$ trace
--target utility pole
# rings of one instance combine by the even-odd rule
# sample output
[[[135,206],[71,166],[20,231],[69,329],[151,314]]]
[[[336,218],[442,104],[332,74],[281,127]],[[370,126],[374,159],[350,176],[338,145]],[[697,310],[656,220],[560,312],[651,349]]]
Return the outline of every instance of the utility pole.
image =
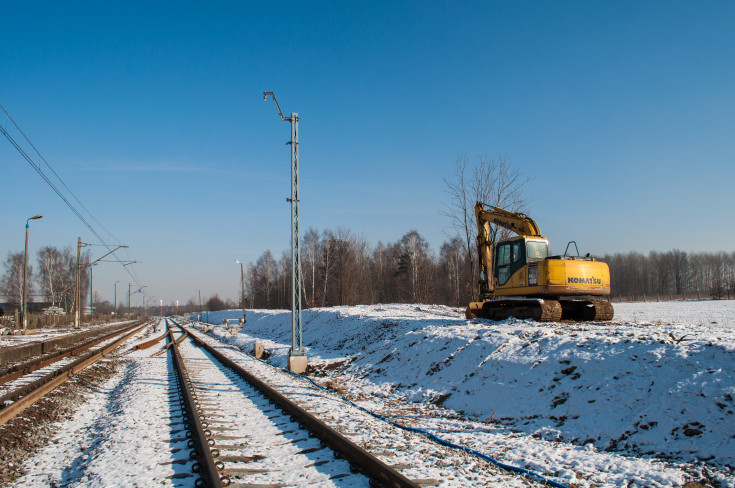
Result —
[[[197,290],[199,295],[199,309],[198,322],[201,322],[202,314],[201,294],[201,291],[199,290]]]
[[[244,274],[243,263],[238,260],[235,260],[236,263],[240,264],[241,270],[241,300],[240,304],[243,311],[243,324],[246,320],[245,302],[244,281]]]
[[[89,266],[90,272],[90,322],[92,321],[93,317],[93,266],[97,264],[92,264]]]
[[[81,321],[81,280],[80,276],[82,267],[81,260],[81,247],[89,246],[93,244],[84,243],[81,241],[81,237],[78,237],[77,256],[76,284],[75,301],[75,328],[79,328]],[[92,295],[93,291],[92,282],[92,270],[91,268],[103,259],[121,248],[127,248],[128,246],[124,245],[120,245],[115,248],[96,260],[85,265],[84,267],[90,268],[90,321],[92,317],[93,298]]]
[[[130,313],[131,291],[131,283],[129,283],[128,302],[128,316]],[[132,292],[132,294],[141,293],[145,294],[142,291],[142,289],[148,287],[146,286],[141,286],[136,292]],[[144,308],[145,306],[145,299],[142,304],[142,311],[145,312]]]
[[[119,281],[120,280],[118,280],[114,282],[114,311],[113,315],[117,315],[117,311],[116,292],[116,286]]]
[[[267,101],[269,94],[273,99],[281,120],[290,122],[291,128],[291,141],[287,143],[291,146],[291,198],[286,200],[291,204],[292,266],[292,345],[289,355],[288,366],[291,371],[297,373],[303,373],[308,365],[302,339],[301,302],[301,287],[302,283],[301,276],[299,217],[299,183],[298,160],[298,126],[299,118],[298,113],[291,113],[291,117],[284,117],[273,92],[264,92],[264,100]]]
[[[81,265],[80,258],[81,260],[81,248],[82,246],[81,237],[78,237],[77,258],[76,281],[75,304],[75,328],[80,328],[81,322],[81,313],[80,309],[81,305],[80,277]]]

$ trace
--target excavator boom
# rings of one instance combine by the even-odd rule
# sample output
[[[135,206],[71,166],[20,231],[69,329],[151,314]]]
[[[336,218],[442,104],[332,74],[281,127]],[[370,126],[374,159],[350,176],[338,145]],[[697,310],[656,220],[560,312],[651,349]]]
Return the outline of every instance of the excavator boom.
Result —
[[[475,206],[475,212],[478,226],[487,222],[497,225],[510,230],[521,236],[541,237],[541,235],[539,227],[534,220],[522,213],[511,212],[503,209],[485,204],[481,202],[477,202]]]
[[[494,224],[512,231],[521,236],[541,237],[540,230],[535,221],[524,214],[513,212],[485,204],[478,201],[474,207],[478,229],[477,245],[480,264],[480,293],[482,297],[492,295],[494,288],[492,277],[492,249],[493,243],[490,238],[490,229],[489,224]]]

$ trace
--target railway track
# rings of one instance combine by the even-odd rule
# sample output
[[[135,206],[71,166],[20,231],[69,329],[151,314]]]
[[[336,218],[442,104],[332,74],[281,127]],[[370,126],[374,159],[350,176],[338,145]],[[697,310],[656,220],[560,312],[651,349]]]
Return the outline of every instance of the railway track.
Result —
[[[460,452],[434,444],[421,437],[395,428],[373,418],[304,380],[262,363],[199,333],[189,326],[175,324],[190,334],[192,339],[172,348],[177,360],[185,422],[192,430],[191,450],[206,486],[263,487],[311,486],[374,486],[399,487],[492,485],[503,486],[531,486],[536,484],[525,477],[511,476],[492,465]]]
[[[248,372],[204,342],[195,340],[198,347],[191,343],[183,343],[172,347],[187,420],[193,433],[191,446],[197,461],[196,469],[201,471],[207,486],[268,486],[273,487],[321,485],[336,481],[345,486],[383,486],[411,488],[436,484],[433,480],[411,480],[350,441],[341,434]]]
[[[0,352],[0,385],[1,385],[69,356],[76,355],[124,331],[129,330],[141,323],[139,322],[125,324],[96,330],[89,330],[77,333],[64,335],[60,337],[52,337],[42,341],[36,341],[18,346],[2,348]]]
[[[53,354],[36,358],[6,372],[1,376],[0,401],[0,425],[4,425],[41,398],[78,373],[101,359],[146,327],[150,323],[138,323],[106,335],[89,340]]]
[[[431,442],[419,435],[396,428],[373,417],[302,378],[273,367],[201,333],[189,324],[159,321],[157,326],[166,325],[166,334],[148,328],[147,337],[139,337],[138,343],[111,357],[118,362],[118,373],[101,383],[91,385],[85,407],[77,410],[73,419],[59,426],[54,437],[26,467],[14,486],[119,486],[137,486],[267,488],[314,486],[459,487],[478,486],[526,487],[539,485],[531,479],[504,471],[472,455]]]

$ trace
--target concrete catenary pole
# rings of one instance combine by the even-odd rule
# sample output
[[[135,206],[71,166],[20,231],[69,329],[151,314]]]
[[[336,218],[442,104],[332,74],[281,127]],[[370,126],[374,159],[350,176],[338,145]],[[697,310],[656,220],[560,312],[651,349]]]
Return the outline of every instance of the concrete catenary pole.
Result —
[[[75,328],[80,328],[81,322],[81,293],[80,286],[81,282],[80,278],[81,264],[81,245],[82,247],[81,237],[78,237],[77,259],[76,274],[76,281],[75,304]]]

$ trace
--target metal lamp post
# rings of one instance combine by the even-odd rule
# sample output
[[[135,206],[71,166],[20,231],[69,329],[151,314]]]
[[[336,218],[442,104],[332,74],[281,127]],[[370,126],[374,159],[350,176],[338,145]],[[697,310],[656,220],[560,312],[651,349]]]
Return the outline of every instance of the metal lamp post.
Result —
[[[267,101],[269,94],[273,99],[281,120],[291,122],[291,141],[287,144],[291,145],[291,198],[286,200],[291,203],[292,265],[292,346],[289,356],[289,370],[298,373],[305,371],[307,364],[305,352],[303,347],[301,313],[301,272],[299,226],[299,184],[298,161],[298,113],[291,113],[291,117],[284,117],[273,92],[264,92],[264,100]]]
[[[114,282],[114,308],[113,315],[117,315],[117,311],[116,292],[116,287],[117,283],[121,280],[118,280]]]
[[[27,329],[27,266],[28,244],[29,222],[31,220],[41,219],[43,216],[39,214],[27,219],[26,223],[25,238],[25,244],[22,287],[22,317],[23,329]]]
[[[239,264],[240,264],[241,270],[241,307],[243,311],[243,320],[246,320],[245,303],[244,280],[244,272],[243,263],[236,259],[235,262]]]
[[[97,263],[93,263],[89,265],[90,273],[90,322],[93,318],[93,267],[99,264]]]

